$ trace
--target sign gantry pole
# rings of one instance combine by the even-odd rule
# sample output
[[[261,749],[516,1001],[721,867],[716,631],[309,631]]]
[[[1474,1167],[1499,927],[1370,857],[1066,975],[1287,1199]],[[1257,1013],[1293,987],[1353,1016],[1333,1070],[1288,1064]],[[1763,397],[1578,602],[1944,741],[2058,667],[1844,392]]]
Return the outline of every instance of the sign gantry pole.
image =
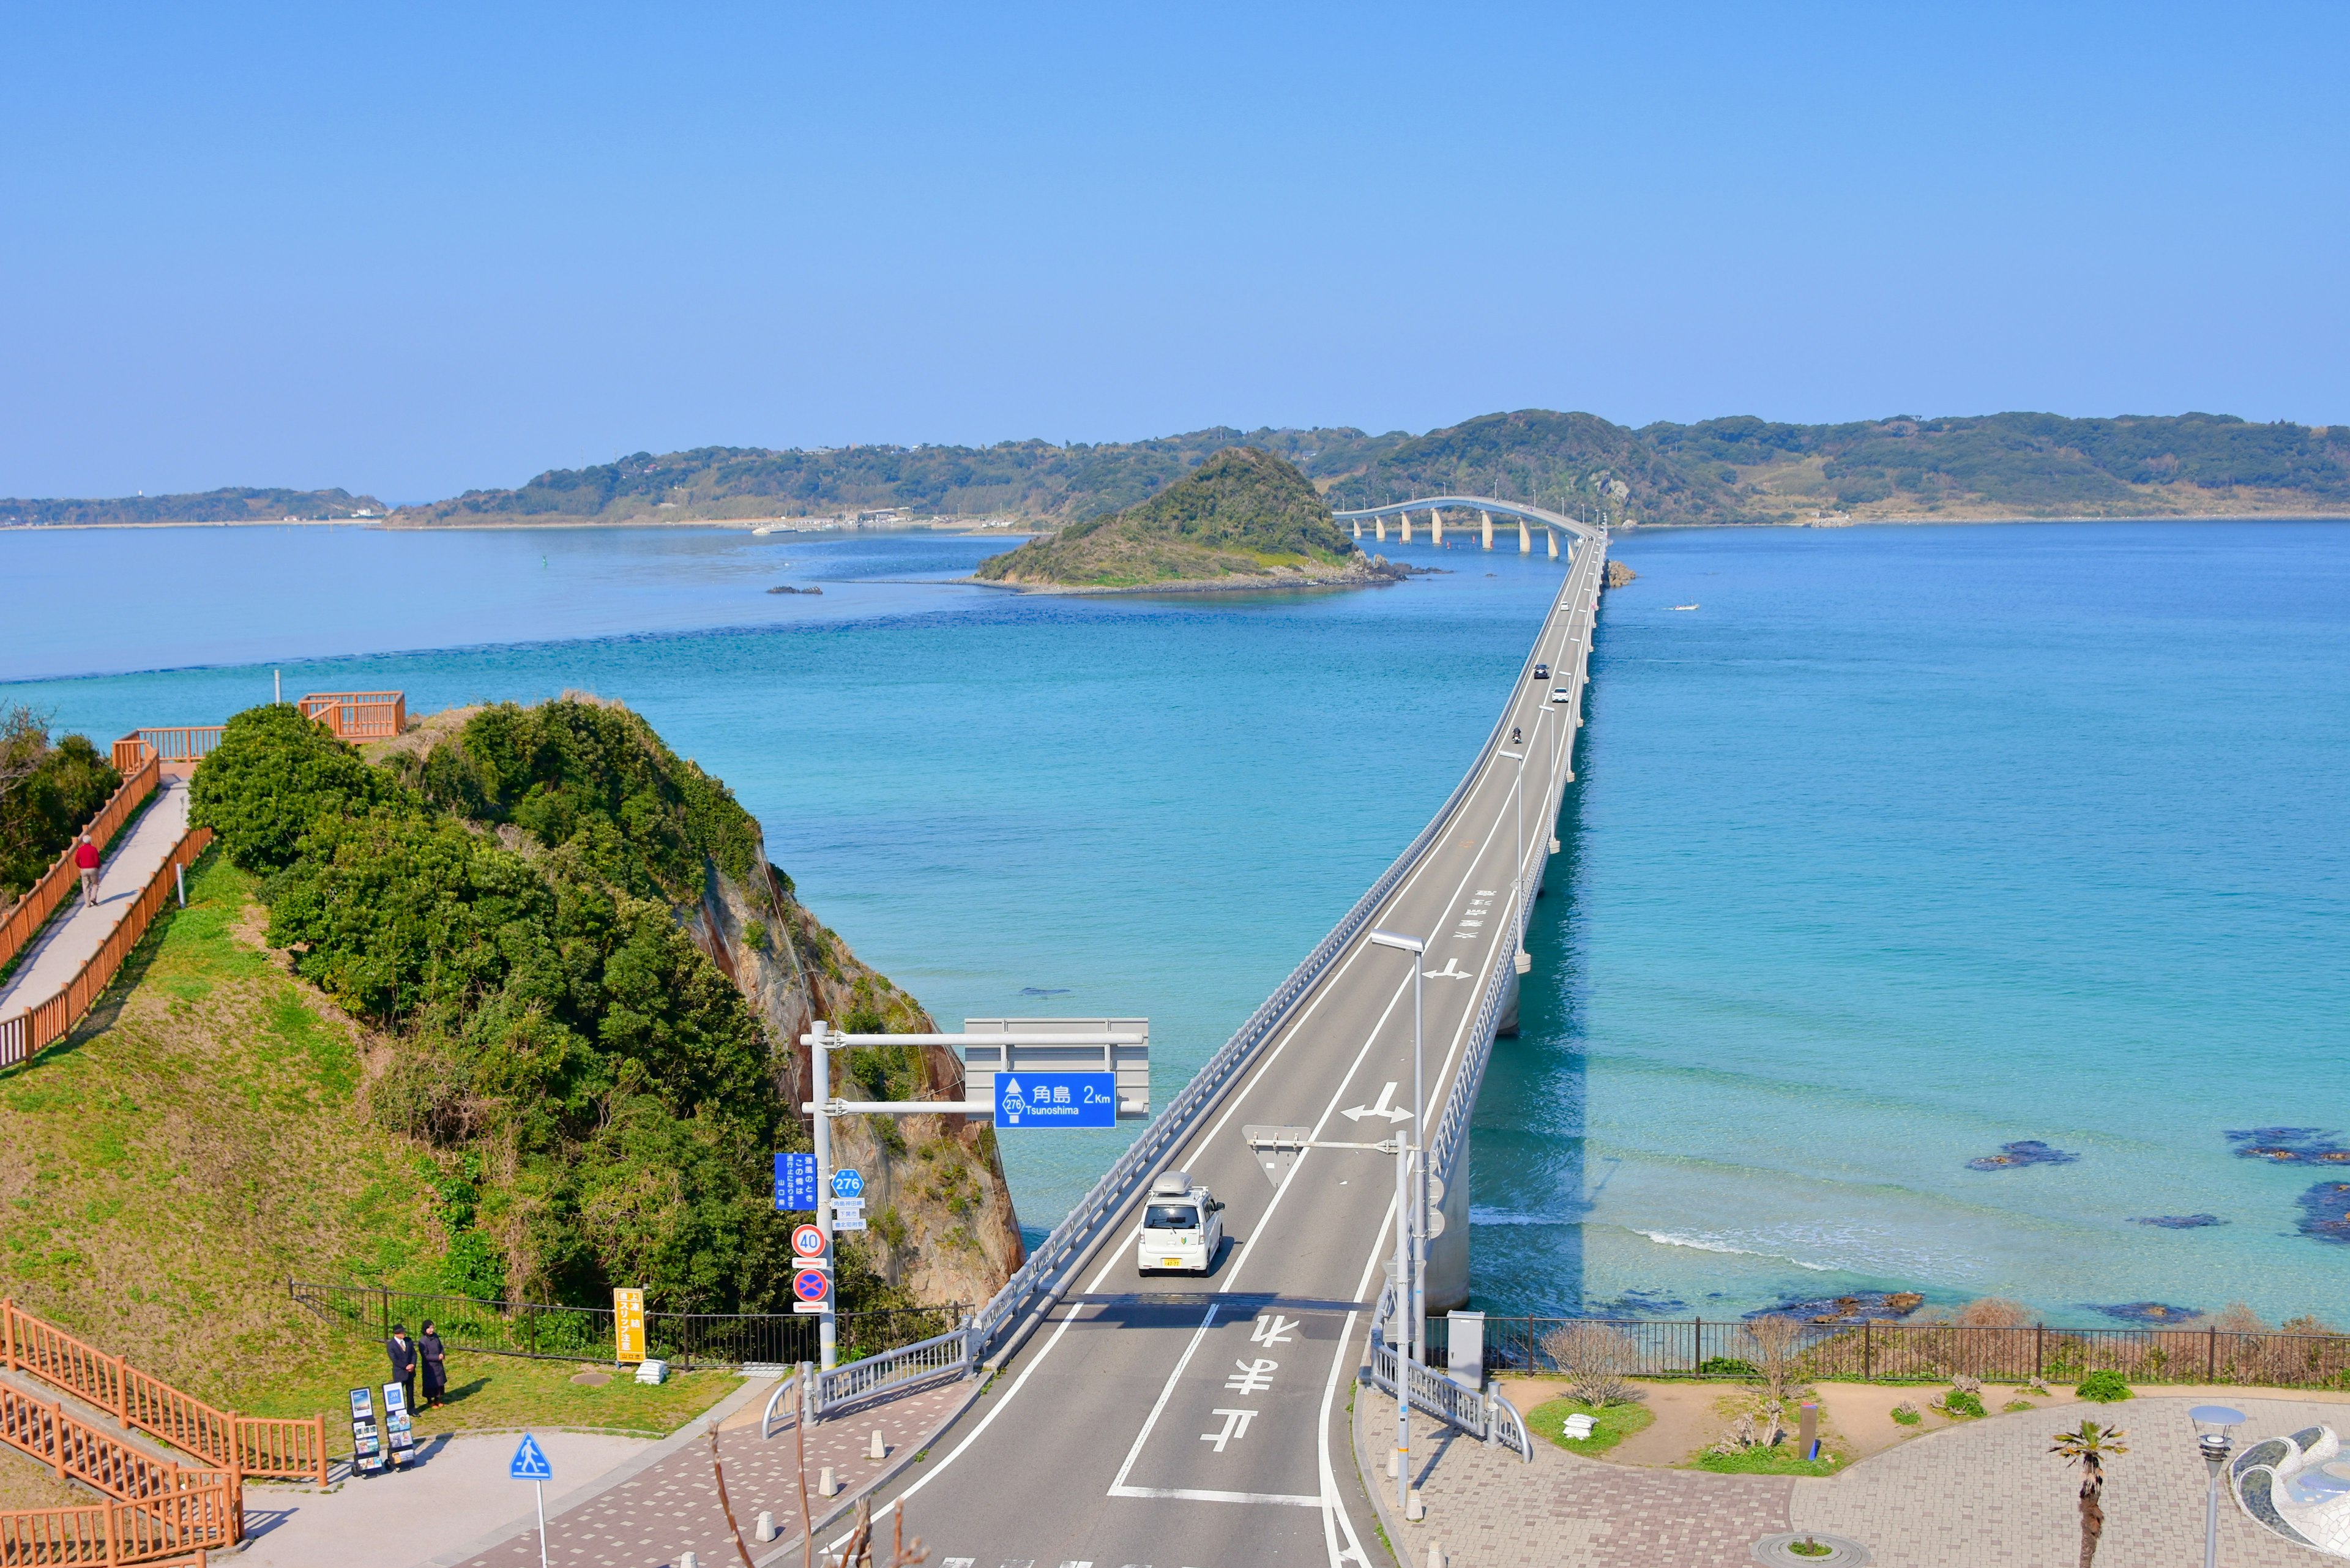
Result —
[[[814,1118],[813,1137],[816,1165],[816,1222],[824,1237],[824,1262],[828,1270],[834,1259],[833,1206],[829,1196],[832,1177],[830,1095],[828,1077],[828,1025],[823,1020],[814,1022],[810,1038],[813,1091],[817,1113]],[[830,1274],[819,1320],[819,1370],[830,1371],[837,1365],[837,1273],[836,1270]]]

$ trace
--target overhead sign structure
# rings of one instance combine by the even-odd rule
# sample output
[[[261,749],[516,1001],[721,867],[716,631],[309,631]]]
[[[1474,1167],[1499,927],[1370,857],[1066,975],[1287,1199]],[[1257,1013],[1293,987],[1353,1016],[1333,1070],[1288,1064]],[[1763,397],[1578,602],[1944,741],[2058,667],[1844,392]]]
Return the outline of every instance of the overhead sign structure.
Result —
[[[853,1168],[845,1168],[834,1172],[831,1178],[832,1195],[837,1199],[860,1199],[865,1189],[865,1181],[860,1172]]]
[[[792,1233],[791,1243],[793,1251],[797,1258],[809,1260],[821,1259],[827,1249],[823,1231],[816,1225],[805,1223],[795,1227]]]
[[[1025,1079],[1035,1073],[1074,1072],[1110,1073],[1116,1077],[1117,1115],[1123,1119],[1148,1119],[1150,1114],[1150,1076],[1148,1019],[966,1019],[964,1054],[966,1093],[972,1106],[1002,1103],[1001,1078],[1013,1074]],[[1075,1040],[1107,1035],[1119,1036],[1116,1044],[1078,1043]],[[1023,1044],[1006,1044],[993,1042],[1006,1035],[1024,1038]]]
[[[818,1200],[818,1179],[816,1156],[812,1152],[777,1152],[775,1156],[775,1188],[774,1207],[780,1211],[813,1211]]]
[[[641,1288],[615,1288],[613,1294],[615,1327],[615,1359],[618,1364],[640,1364],[647,1359],[646,1339],[645,1293]]]
[[[1256,1154],[1257,1160],[1269,1183],[1278,1189],[1312,1138],[1312,1128],[1301,1126],[1272,1125],[1248,1125],[1243,1127],[1243,1139]]]
[[[1117,1081],[1115,1073],[1044,1072],[999,1074],[995,1079],[994,1127],[1004,1129],[1025,1127],[1074,1128],[1110,1128],[1118,1119]]]
[[[813,1267],[803,1267],[795,1273],[792,1282],[795,1314],[816,1314],[824,1312],[830,1299],[830,1280],[827,1272]]]

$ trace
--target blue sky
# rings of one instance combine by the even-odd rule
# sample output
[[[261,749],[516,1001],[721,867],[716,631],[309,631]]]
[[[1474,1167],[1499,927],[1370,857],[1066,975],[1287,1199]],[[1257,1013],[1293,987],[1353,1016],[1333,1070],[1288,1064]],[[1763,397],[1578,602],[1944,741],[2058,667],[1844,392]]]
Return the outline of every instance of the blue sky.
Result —
[[[519,482],[541,469],[691,445],[1126,439],[1228,422],[1425,429],[1498,408],[1582,408],[1629,423],[1743,412],[1802,421],[2036,408],[2077,414],[2206,410],[2320,423],[2350,419],[2350,8],[2337,5],[1544,6],[63,5],[5,0],[0,25],[0,495],[110,494],[239,484],[345,485],[401,502]]]

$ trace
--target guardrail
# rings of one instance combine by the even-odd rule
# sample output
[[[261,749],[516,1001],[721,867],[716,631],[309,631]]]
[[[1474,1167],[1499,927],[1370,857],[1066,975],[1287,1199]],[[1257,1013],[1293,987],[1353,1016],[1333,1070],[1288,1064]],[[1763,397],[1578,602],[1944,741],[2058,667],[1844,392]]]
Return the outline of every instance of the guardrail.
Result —
[[[143,760],[151,759],[171,764],[184,764],[192,768],[218,745],[224,729],[224,725],[142,727],[112,742],[112,760],[118,770],[140,764]]]
[[[326,725],[340,740],[354,742],[389,738],[400,734],[406,726],[404,691],[381,691],[309,693],[298,700],[297,710],[305,716]]]
[[[73,845],[67,846],[42,877],[0,917],[0,965],[14,958],[43,926],[78,880]],[[103,848],[158,784],[161,770],[151,757],[123,773],[122,783],[83,828]]]
[[[857,1404],[942,1377],[968,1376],[975,1365],[977,1342],[973,1324],[968,1319],[962,1326],[928,1339],[817,1373],[812,1383],[813,1415],[818,1418]]]
[[[1414,839],[1295,971],[1209,1061],[1159,1116],[1154,1119],[977,1315],[974,1353],[984,1356],[1017,1317],[1035,1318],[1058,1297],[1066,1273],[1098,1238],[1099,1232],[1120,1211],[1138,1182],[1191,1132],[1236,1076],[1342,954],[1438,836],[1474,787],[1484,763],[1507,730],[1508,703],[1461,781]],[[1572,591],[1590,544],[1581,545],[1544,624]],[[1513,695],[1528,678],[1540,645],[1538,639],[1522,665]],[[1604,558],[1604,540],[1595,546]]]
[[[68,1033],[105,990],[173,893],[177,871],[192,863],[213,840],[213,829],[199,826],[181,839],[107,940],[60,992],[28,1010],[0,1021],[0,1069],[23,1063]]]
[[[33,1376],[211,1465],[237,1475],[307,1480],[325,1487],[328,1469],[324,1418],[254,1417],[209,1405],[17,1306],[10,1300],[0,1300],[0,1366]]]
[[[40,1400],[10,1385],[0,1384],[0,1439],[52,1469],[58,1477],[84,1483],[107,1495],[115,1507],[98,1511],[100,1524],[115,1529],[116,1562],[229,1546],[242,1538],[242,1485],[234,1471],[193,1469],[155,1458],[74,1417],[56,1402]],[[37,1521],[29,1530],[32,1545],[40,1547],[47,1527]],[[26,1532],[23,1515],[0,1515],[11,1531]],[[29,1511],[36,1515],[84,1514],[91,1510]],[[122,1534],[130,1535],[135,1555],[120,1554]],[[27,1557],[1,1559],[7,1562],[76,1561]]]
[[[1383,1291],[1372,1321],[1368,1380],[1391,1396],[1397,1396],[1399,1383],[1409,1389],[1409,1405],[1483,1441],[1502,1444],[1530,1462],[1534,1453],[1523,1417],[1502,1395],[1465,1386],[1418,1362],[1407,1360],[1386,1340],[1385,1326],[1394,1320],[1396,1292],[1391,1282]]]

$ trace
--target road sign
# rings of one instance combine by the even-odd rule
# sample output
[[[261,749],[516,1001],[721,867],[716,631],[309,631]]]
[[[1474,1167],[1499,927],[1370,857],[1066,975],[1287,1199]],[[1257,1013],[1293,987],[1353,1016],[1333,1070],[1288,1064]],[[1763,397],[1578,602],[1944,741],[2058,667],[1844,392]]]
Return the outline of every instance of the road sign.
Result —
[[[996,1079],[994,1127],[1001,1128],[1036,1127],[1055,1128],[1109,1128],[1116,1125],[1118,1106],[1115,1073],[1045,1072],[999,1075]]]
[[[801,1224],[794,1228],[792,1234],[792,1251],[800,1259],[816,1259],[824,1256],[825,1241],[823,1231],[815,1224]]]
[[[1258,1165],[1271,1185],[1278,1189],[1311,1138],[1312,1128],[1301,1126],[1268,1125],[1248,1125],[1243,1127],[1243,1139],[1255,1152]]]
[[[816,1208],[818,1199],[816,1156],[811,1152],[777,1152],[775,1156],[775,1209],[783,1211],[811,1211]]]
[[[868,1228],[861,1208],[853,1210],[843,1210],[836,1213],[834,1226],[835,1231],[863,1231]]]
[[[829,1275],[824,1271],[814,1268],[803,1267],[795,1273],[792,1282],[795,1312],[800,1314],[820,1314],[826,1309],[830,1293]]]
[[[523,1437],[510,1464],[510,1479],[542,1481],[552,1479],[551,1465],[545,1452],[533,1436],[526,1433]]]
[[[853,1168],[845,1168],[834,1172],[831,1180],[831,1189],[835,1198],[854,1199],[861,1197],[865,1189],[865,1181],[860,1172]]]
[[[641,1288],[615,1288],[613,1294],[615,1326],[615,1362],[620,1364],[642,1363],[647,1357],[646,1338],[645,1293]]]

